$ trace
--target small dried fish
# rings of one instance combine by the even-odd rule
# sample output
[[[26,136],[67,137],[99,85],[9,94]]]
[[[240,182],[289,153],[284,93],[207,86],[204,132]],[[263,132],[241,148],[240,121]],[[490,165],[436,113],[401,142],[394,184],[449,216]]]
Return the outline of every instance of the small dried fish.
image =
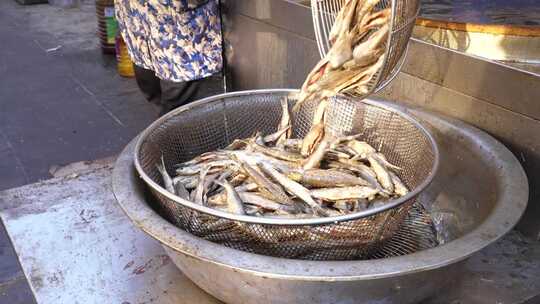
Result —
[[[352,171],[359,175],[359,177],[369,182],[371,186],[378,189],[382,189],[377,179],[377,176],[373,170],[369,167],[365,165],[354,160],[340,159],[336,162],[328,162],[329,167],[338,169],[342,169],[344,168],[348,170]]]
[[[371,184],[365,180],[357,176],[336,170],[310,169],[311,170],[297,171],[290,172],[287,176],[291,179],[297,182],[313,187],[330,187],[353,186],[361,185],[362,186],[370,186]]]
[[[182,183],[186,189],[192,189],[196,187],[199,182],[199,178],[198,176],[188,175],[180,175],[173,178],[173,185],[175,185],[178,183]]]
[[[388,36],[391,11],[387,9],[375,12],[375,7],[381,0],[350,0],[345,2],[343,8],[339,11],[329,35],[331,46],[325,57],[319,61],[308,75],[302,87],[298,102],[294,109],[299,108],[302,103],[309,99],[330,97],[342,92],[355,92],[364,95],[369,91],[367,85],[382,66],[384,58],[384,44]]]
[[[285,150],[291,150],[289,151],[300,153],[301,148],[302,144],[302,139],[287,139],[283,142],[283,146]]]
[[[247,145],[247,144],[245,140],[235,139],[232,143],[225,147],[224,150],[237,150],[241,149]]]
[[[386,8],[386,9],[379,11],[368,16],[365,16],[368,18],[363,18],[362,23],[362,25],[366,27],[367,28],[371,28],[380,27],[385,25],[388,24],[389,19],[391,16],[391,10],[390,8]]]
[[[203,205],[203,198],[205,190],[205,179],[211,167],[208,166],[201,170],[199,174],[199,183],[196,188],[192,191],[190,199],[197,204]]]
[[[242,163],[242,168],[246,173],[246,174],[250,176],[259,187],[259,191],[265,194],[271,196],[275,200],[283,203],[284,204],[292,205],[293,203],[289,197],[280,186],[274,183],[263,174],[250,165],[246,163]]]
[[[198,177],[195,177],[195,178],[185,183],[184,185],[186,189],[195,189],[197,186],[199,182]]]
[[[356,140],[352,140],[347,143],[348,147],[352,149],[355,153],[357,155],[364,159],[368,157],[367,156],[377,152],[372,146],[365,142]]]
[[[203,186],[203,190],[202,205],[206,205],[208,197],[208,194],[218,187],[215,187],[216,184],[213,182],[216,180],[222,181],[226,179],[227,171],[226,171],[219,175],[217,174],[207,175],[204,181]]]
[[[286,98],[282,98],[280,102],[281,104],[282,109],[282,113],[281,120],[279,126],[279,130],[284,130],[286,131],[277,138],[277,143],[278,145],[282,145],[284,140],[285,140],[291,136],[291,117],[289,111],[289,106],[288,99]]]
[[[358,199],[363,199],[373,197],[379,193],[379,190],[374,188],[363,186],[356,186],[352,187],[327,188],[319,189],[315,189],[310,191],[311,196],[321,199],[331,201],[345,200]]]
[[[330,147],[331,143],[331,139],[328,137],[326,137],[317,145],[315,151],[304,161],[303,165],[303,169],[307,170],[310,169],[317,168],[321,165],[320,164],[323,159],[328,148]]]
[[[257,190],[259,186],[255,183],[248,183],[243,185],[242,185],[235,188],[237,192],[249,191],[253,191]]]
[[[390,176],[394,185],[394,192],[399,196],[404,196],[409,193],[409,190],[408,189],[398,176],[393,172],[391,171],[389,171]]]
[[[367,157],[367,159],[371,166],[371,167],[377,176],[377,179],[381,185],[384,189],[391,193],[394,192],[394,185],[388,170],[379,162],[377,158],[373,157],[373,155],[371,155]]]
[[[174,184],[171,178],[166,169],[164,159],[162,154],[161,159],[161,163],[156,165],[157,169],[160,173],[162,177],[165,189],[169,192],[173,194],[177,194],[175,192]]]
[[[373,156],[383,165],[388,168],[390,168],[394,170],[401,170],[403,169],[390,163],[382,153],[375,153]]]
[[[236,165],[235,161],[228,159],[222,159],[213,161],[201,163],[196,165],[181,167],[176,169],[177,175],[196,175],[200,173],[204,168],[209,167],[214,168],[209,173],[215,173],[221,171],[220,167],[221,168],[228,167]]]
[[[315,213],[324,216],[328,216],[328,213],[324,210],[319,205],[311,196],[309,190],[304,187],[300,184],[291,180],[270,166],[266,164],[262,164],[262,167],[265,172],[271,176],[286,189],[291,193],[295,195],[311,207]]]
[[[227,210],[231,213],[235,214],[244,215],[245,213],[243,206],[242,200],[238,194],[229,182],[225,180],[223,181],[214,180],[214,182],[222,186],[225,190],[227,194]]]
[[[175,194],[179,196],[181,198],[185,200],[189,200],[190,193],[189,192],[186,188],[182,182],[178,181],[179,182],[174,183]]]
[[[326,151],[326,158],[333,159],[337,159],[341,158],[350,159],[351,157],[351,155],[345,152],[339,151],[342,149],[339,149],[340,147],[333,149],[330,147],[330,149]]]
[[[282,160],[293,162],[297,162],[302,160],[303,159],[302,155],[275,148],[273,148],[262,146],[257,144],[253,144],[249,146],[256,152],[260,152],[264,154],[277,159]]]
[[[264,209],[276,211],[277,210],[283,211],[287,213],[296,213],[299,211],[292,206],[280,204],[271,200],[267,199],[256,193],[248,192],[238,192],[239,196],[244,203],[255,205]]]
[[[389,32],[389,28],[388,24],[385,24],[379,29],[370,37],[371,39],[357,45],[354,49],[352,53],[352,57],[353,57],[356,64],[360,66],[364,66],[367,61],[366,58],[372,53],[378,49],[386,40]],[[374,62],[375,60],[379,58],[375,58]]]
[[[329,34],[329,41],[333,44],[337,40],[338,36],[342,34],[344,31],[348,31],[350,27],[350,24],[354,15],[358,1],[359,0],[348,0],[344,2],[344,6],[338,13]]]
[[[287,172],[291,170],[299,168],[300,166],[299,164],[276,159],[268,156],[262,153],[245,151],[225,151],[232,159],[237,160],[244,162],[252,166],[256,166],[260,163],[268,163],[282,171]]]
[[[227,195],[226,192],[220,192],[215,194],[208,198],[208,202],[209,204],[218,205],[222,205],[226,204]],[[257,190],[258,186],[257,184],[253,183],[247,183],[249,184],[245,184],[235,187],[235,191],[238,193],[249,191],[253,191]]]
[[[342,211],[349,212],[353,209],[352,207],[354,204],[354,202],[349,200],[338,200],[332,205],[333,207]]]
[[[234,187],[241,185],[248,177],[248,176],[244,174],[239,170],[240,171],[235,171],[229,181]]]
[[[327,60],[328,60],[330,69],[338,69],[346,62],[353,58],[353,50],[352,41],[353,37],[350,33],[346,33],[346,34],[339,36],[330,50],[326,56]]]
[[[369,205],[369,203],[367,199],[359,199],[354,202],[353,212],[357,212],[362,211],[367,209]]]
[[[320,123],[313,125],[309,132],[304,138],[302,142],[301,153],[301,155],[305,157],[310,155],[315,148],[322,139],[324,135],[324,123],[320,122]]]
[[[313,116],[312,125],[316,125],[320,123],[324,123],[324,122],[326,115],[327,108],[330,102],[331,101],[327,98],[323,98],[325,99],[320,100],[318,104],[315,112]]]
[[[288,134],[290,131],[290,127],[285,127],[287,128],[280,129],[276,132],[265,136],[263,138],[263,144],[268,144],[277,141],[276,146],[280,146],[283,145],[279,143],[281,143],[280,140],[283,136],[287,136],[287,132]],[[285,140],[286,140],[286,138],[282,139]]]

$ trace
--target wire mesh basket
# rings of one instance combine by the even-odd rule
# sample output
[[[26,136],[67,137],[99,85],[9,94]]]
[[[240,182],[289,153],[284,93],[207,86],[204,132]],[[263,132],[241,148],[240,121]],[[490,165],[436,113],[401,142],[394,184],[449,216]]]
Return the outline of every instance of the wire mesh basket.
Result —
[[[422,126],[407,114],[374,101],[357,101],[341,95],[333,99],[327,115],[327,132],[344,135],[361,133],[364,140],[384,153],[390,162],[402,168],[397,174],[411,190],[409,194],[378,207],[342,216],[304,219],[281,219],[236,215],[213,209],[182,199],[164,189],[161,176],[156,168],[163,154],[167,170],[172,174],[176,164],[189,160],[200,154],[225,147],[235,139],[251,137],[256,130],[269,134],[276,131],[281,115],[281,99],[286,98],[291,105],[297,100],[298,91],[288,90],[263,90],[230,93],[211,97],[180,108],[157,120],[142,133],[137,142],[134,158],[137,171],[152,193],[156,210],[176,226],[202,238],[244,251],[278,257],[319,260],[338,260],[361,259],[371,256],[381,248],[398,230],[407,216],[417,197],[433,179],[438,165],[438,150],[432,137]],[[306,102],[292,118],[293,137],[301,138],[308,132],[316,106],[316,102]]]
[[[387,40],[384,46],[384,63],[372,79],[367,85],[367,93],[359,94],[366,96],[377,92],[383,88],[397,75],[403,64],[406,57],[408,47],[408,43],[411,36],[415,21],[420,11],[420,0],[379,0],[375,7],[375,11],[381,11],[387,9],[391,9],[391,17],[389,21],[390,32]],[[312,13],[315,35],[321,57],[325,57],[331,47],[330,34],[333,25],[339,12],[347,2],[352,0],[311,0]]]

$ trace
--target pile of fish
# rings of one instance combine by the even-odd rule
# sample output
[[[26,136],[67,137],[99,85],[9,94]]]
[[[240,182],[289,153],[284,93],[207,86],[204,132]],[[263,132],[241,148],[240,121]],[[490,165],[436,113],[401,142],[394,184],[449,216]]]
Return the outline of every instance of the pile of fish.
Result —
[[[302,93],[299,104],[308,99],[320,99],[333,96],[339,93],[354,93],[363,97],[368,93],[368,85],[384,62],[385,47],[389,32],[389,21],[391,17],[391,12],[390,8],[380,10],[376,7],[382,0],[346,0],[336,18],[329,35],[331,47],[326,55],[313,69],[309,74],[302,87]]]
[[[303,218],[337,216],[360,211],[383,204],[389,200],[407,194],[408,190],[396,173],[401,169],[388,162],[385,156],[367,143],[359,140],[359,135],[335,137],[317,147],[314,153],[309,145],[304,145],[304,140],[291,137],[289,103],[284,99],[282,103],[282,118],[277,132],[265,136],[259,133],[247,139],[237,139],[224,149],[205,153],[189,161],[177,165],[175,178],[170,178],[162,161],[157,167],[162,176],[166,190],[184,199],[205,206],[236,214],[280,218]]]
[[[298,111],[307,100],[314,100],[316,109],[311,128],[304,138],[292,138],[291,119],[288,100],[282,100],[282,116],[276,133],[268,135],[257,133],[250,138],[236,140],[224,149],[202,154],[189,161],[177,165],[175,178],[168,176],[163,160],[159,166],[166,190],[184,199],[202,205],[236,214],[280,218],[302,218],[336,216],[352,213],[383,204],[389,200],[407,194],[408,189],[398,176],[399,168],[388,162],[386,157],[376,149],[360,139],[360,135],[338,136],[326,131],[327,108],[331,105],[331,97],[343,92],[368,93],[368,84],[383,64],[385,45],[389,32],[390,9],[379,10],[375,7],[381,0],[347,0],[337,17],[329,36],[332,46],[328,53],[315,67],[307,77],[293,111]]]

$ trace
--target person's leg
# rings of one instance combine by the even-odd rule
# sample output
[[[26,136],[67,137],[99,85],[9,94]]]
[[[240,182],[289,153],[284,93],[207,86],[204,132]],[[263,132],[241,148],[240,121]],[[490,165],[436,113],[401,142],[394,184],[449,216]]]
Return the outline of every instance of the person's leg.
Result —
[[[174,82],[163,80],[161,80],[161,103],[162,109],[160,115],[163,115],[172,110],[183,105],[188,103],[192,101],[191,99],[195,94],[199,86],[200,80],[181,82]]]
[[[134,72],[136,81],[140,89],[145,97],[148,101],[157,105],[161,105],[161,97],[162,93],[161,90],[160,79],[155,75],[154,71],[150,70],[134,65]]]

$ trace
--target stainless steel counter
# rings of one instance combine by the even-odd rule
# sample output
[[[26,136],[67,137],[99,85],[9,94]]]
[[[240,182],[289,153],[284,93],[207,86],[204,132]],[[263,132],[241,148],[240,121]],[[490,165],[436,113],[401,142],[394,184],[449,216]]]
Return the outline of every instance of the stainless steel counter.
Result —
[[[400,74],[379,96],[392,101],[417,106],[457,118],[485,130],[505,144],[520,160],[526,171],[530,182],[530,201],[528,209],[519,226],[519,230],[536,239],[540,234],[540,183],[540,82],[540,77],[527,72],[418,41],[413,39],[410,46],[409,56]],[[312,66],[317,62],[319,56],[314,37],[309,6],[301,4],[306,1],[268,0],[235,0],[225,2],[226,21],[225,26],[230,90],[299,87]]]

